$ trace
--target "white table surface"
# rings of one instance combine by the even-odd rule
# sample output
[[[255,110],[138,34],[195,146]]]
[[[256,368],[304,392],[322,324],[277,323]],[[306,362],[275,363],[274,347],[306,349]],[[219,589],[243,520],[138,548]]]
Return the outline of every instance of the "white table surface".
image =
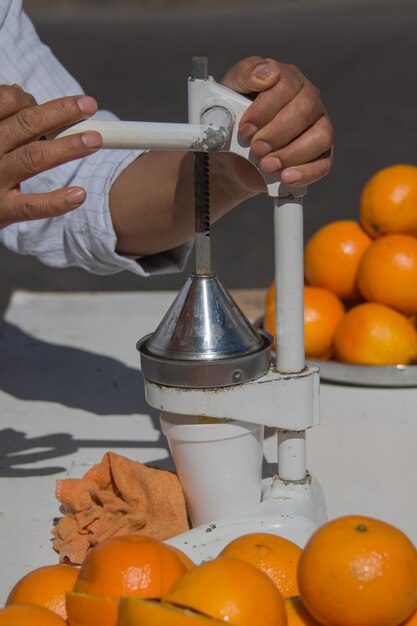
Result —
[[[33,567],[57,562],[57,556],[52,549],[50,530],[60,511],[54,493],[56,479],[68,477],[80,477],[110,449],[141,462],[154,462],[162,467],[171,467],[165,441],[159,430],[158,414],[145,403],[136,340],[154,330],[175,296],[174,292],[146,292],[53,294],[17,291],[13,294],[0,335],[0,563],[0,603],[4,602],[13,583]],[[344,514],[358,513],[377,517],[399,526],[417,545],[417,388],[383,389],[321,384],[321,425],[308,432],[308,466],[325,490],[329,518]],[[268,432],[264,449],[267,466],[272,474],[276,455],[275,437]]]

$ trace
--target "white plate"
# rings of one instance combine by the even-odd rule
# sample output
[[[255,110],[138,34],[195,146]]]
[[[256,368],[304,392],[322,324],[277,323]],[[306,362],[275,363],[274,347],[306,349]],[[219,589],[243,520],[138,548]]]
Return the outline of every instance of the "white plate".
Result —
[[[324,382],[330,382],[361,386],[390,387],[417,387],[417,366],[413,365],[405,366],[401,365],[393,366],[379,366],[357,365],[348,364],[330,360],[328,361],[312,361],[308,361],[319,367],[320,371],[320,379]]]
[[[323,382],[327,382],[360,386],[385,387],[417,387],[417,365],[397,365],[381,366],[359,365],[348,364],[332,360],[327,361],[313,360],[308,359],[308,362],[317,366],[320,370],[320,378]],[[263,318],[259,318],[254,324],[256,328],[263,328]]]

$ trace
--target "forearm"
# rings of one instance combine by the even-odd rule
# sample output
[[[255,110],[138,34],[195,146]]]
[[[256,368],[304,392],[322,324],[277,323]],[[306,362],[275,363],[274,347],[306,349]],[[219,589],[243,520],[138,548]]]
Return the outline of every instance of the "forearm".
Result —
[[[128,254],[142,256],[155,254],[175,247],[191,239],[194,235],[194,187],[193,154],[178,152],[150,152],[141,156],[122,172],[112,186],[110,193],[110,210],[115,231],[117,235],[117,251],[122,254]],[[210,155],[210,195],[211,221],[214,222],[232,208],[253,195],[253,191],[239,187],[233,175],[233,164],[236,158],[229,155]]]

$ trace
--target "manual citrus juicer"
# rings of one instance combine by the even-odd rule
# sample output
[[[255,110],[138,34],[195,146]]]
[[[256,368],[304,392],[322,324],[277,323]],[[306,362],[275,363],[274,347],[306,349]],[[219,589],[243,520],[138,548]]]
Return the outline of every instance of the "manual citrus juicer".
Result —
[[[87,120],[68,129],[61,135],[94,129],[102,134],[104,148],[129,148],[194,151],[195,155],[196,270],[186,282],[156,330],[138,341],[147,403],[161,411],[161,421],[185,494],[193,526],[191,530],[167,541],[188,554],[196,563],[216,556],[231,539],[248,532],[272,532],[283,536],[302,546],[326,517],[324,497],[319,484],[306,469],[306,430],[319,422],[319,376],[317,367],[305,363],[304,350],[303,291],[303,189],[287,188],[278,176],[262,173],[256,157],[238,136],[239,120],[251,101],[214,81],[207,73],[207,58],[197,56],[193,61],[193,72],[188,81],[189,122],[185,124]],[[245,317],[211,269],[208,154],[217,151],[229,151],[249,160],[261,173],[274,206],[276,306],[276,357],[272,352],[272,338],[254,327]],[[264,426],[275,428],[277,437],[278,465],[276,476],[262,480],[262,443]]]

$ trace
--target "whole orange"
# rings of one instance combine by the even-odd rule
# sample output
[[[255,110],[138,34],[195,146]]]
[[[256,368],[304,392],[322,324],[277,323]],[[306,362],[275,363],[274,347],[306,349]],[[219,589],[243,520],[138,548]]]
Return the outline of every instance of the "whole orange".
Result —
[[[345,314],[345,308],[341,300],[332,292],[322,288],[305,286],[304,289],[304,323],[305,345],[305,353],[307,358],[323,359],[327,359],[331,357],[333,352],[333,338],[338,326]]]
[[[42,606],[27,604],[13,604],[0,609],[0,626],[66,626],[66,621],[52,611]]]
[[[287,626],[320,626],[318,622],[314,618],[307,610],[303,604],[300,597],[291,597],[285,599],[285,605],[287,614],[287,618],[288,622]]]
[[[325,288],[331,291],[344,301],[356,302],[362,299],[357,287],[357,271],[360,259],[372,240],[357,222],[352,220],[343,220],[329,223],[321,228],[310,238],[305,247],[304,254],[304,269],[306,282],[312,286]]]
[[[406,235],[388,235],[373,242],[371,246],[366,250],[360,262],[358,270],[358,286],[363,296],[367,301],[376,302],[390,306],[406,314],[412,314],[417,312],[417,238]]]
[[[360,221],[363,227],[371,237],[375,238],[394,233],[399,233],[417,236],[417,167],[405,164],[396,164],[380,170],[369,179],[363,188],[360,199]]]
[[[332,344],[335,331],[345,313],[345,307],[341,300],[333,293],[329,290],[317,287],[304,286],[304,332],[305,352],[306,358],[320,359],[324,360],[331,357],[333,350]],[[264,327],[270,334],[275,335],[275,300],[270,298],[265,311],[264,323]],[[274,291],[271,287],[269,291]]]
[[[417,626],[417,611],[415,611],[406,621],[401,624],[401,626]]]
[[[273,582],[267,575],[251,564],[239,559],[228,557],[219,557],[213,560],[205,562],[201,565],[187,572],[169,592],[164,596],[163,601],[179,607],[197,612],[209,617],[227,622],[234,626],[253,626],[257,624],[264,626],[286,626],[287,621],[283,598]]]
[[[395,365],[399,364],[408,365],[417,360],[417,332],[410,320],[400,313],[382,304],[370,303],[363,303],[354,307],[347,312],[336,330],[334,337],[334,354],[336,359],[345,363],[368,365]]]
[[[6,606],[14,604],[32,604],[43,606],[61,616],[64,620],[67,619],[67,614],[65,602],[66,593],[72,591],[78,576],[78,569],[68,565],[57,564],[44,566],[31,571],[21,578],[14,586],[10,592],[6,601]]]
[[[190,558],[182,550],[177,547],[173,545],[167,544],[163,544],[165,545],[175,552],[175,553],[180,559],[183,562],[187,569],[191,569],[197,566],[196,565]]]
[[[417,607],[417,550],[405,534],[390,524],[364,516],[345,516],[326,523],[313,534],[304,549],[299,562],[298,579],[302,600],[309,612],[322,624],[329,626],[397,626],[411,615]]]
[[[255,532],[243,535],[231,541],[220,553],[219,557],[233,557],[241,559],[253,565],[268,575],[276,585],[284,598],[286,597],[298,595],[297,572],[297,566],[302,551],[300,547],[291,541],[275,534]]]
[[[275,308],[275,282],[272,282],[267,290],[265,298],[265,309],[267,310],[271,308]]]
[[[268,289],[265,300],[265,312],[263,322],[263,326],[266,331],[272,335],[274,339],[274,343],[273,347],[276,348],[276,330],[275,307],[275,283],[273,282]]]
[[[117,603],[115,599],[125,596],[159,599],[188,571],[188,567],[178,553],[169,546],[151,537],[133,536],[114,536],[98,544],[88,553],[82,565],[73,591],[67,604],[68,618],[70,626],[82,626],[80,615],[87,615],[87,607],[91,603],[90,619],[86,626],[100,625],[104,623],[117,625]]]
[[[183,609],[164,602],[160,602],[149,600],[144,600],[132,597],[121,598],[119,610],[118,626],[219,626],[224,625],[224,620],[216,620],[187,609]]]

